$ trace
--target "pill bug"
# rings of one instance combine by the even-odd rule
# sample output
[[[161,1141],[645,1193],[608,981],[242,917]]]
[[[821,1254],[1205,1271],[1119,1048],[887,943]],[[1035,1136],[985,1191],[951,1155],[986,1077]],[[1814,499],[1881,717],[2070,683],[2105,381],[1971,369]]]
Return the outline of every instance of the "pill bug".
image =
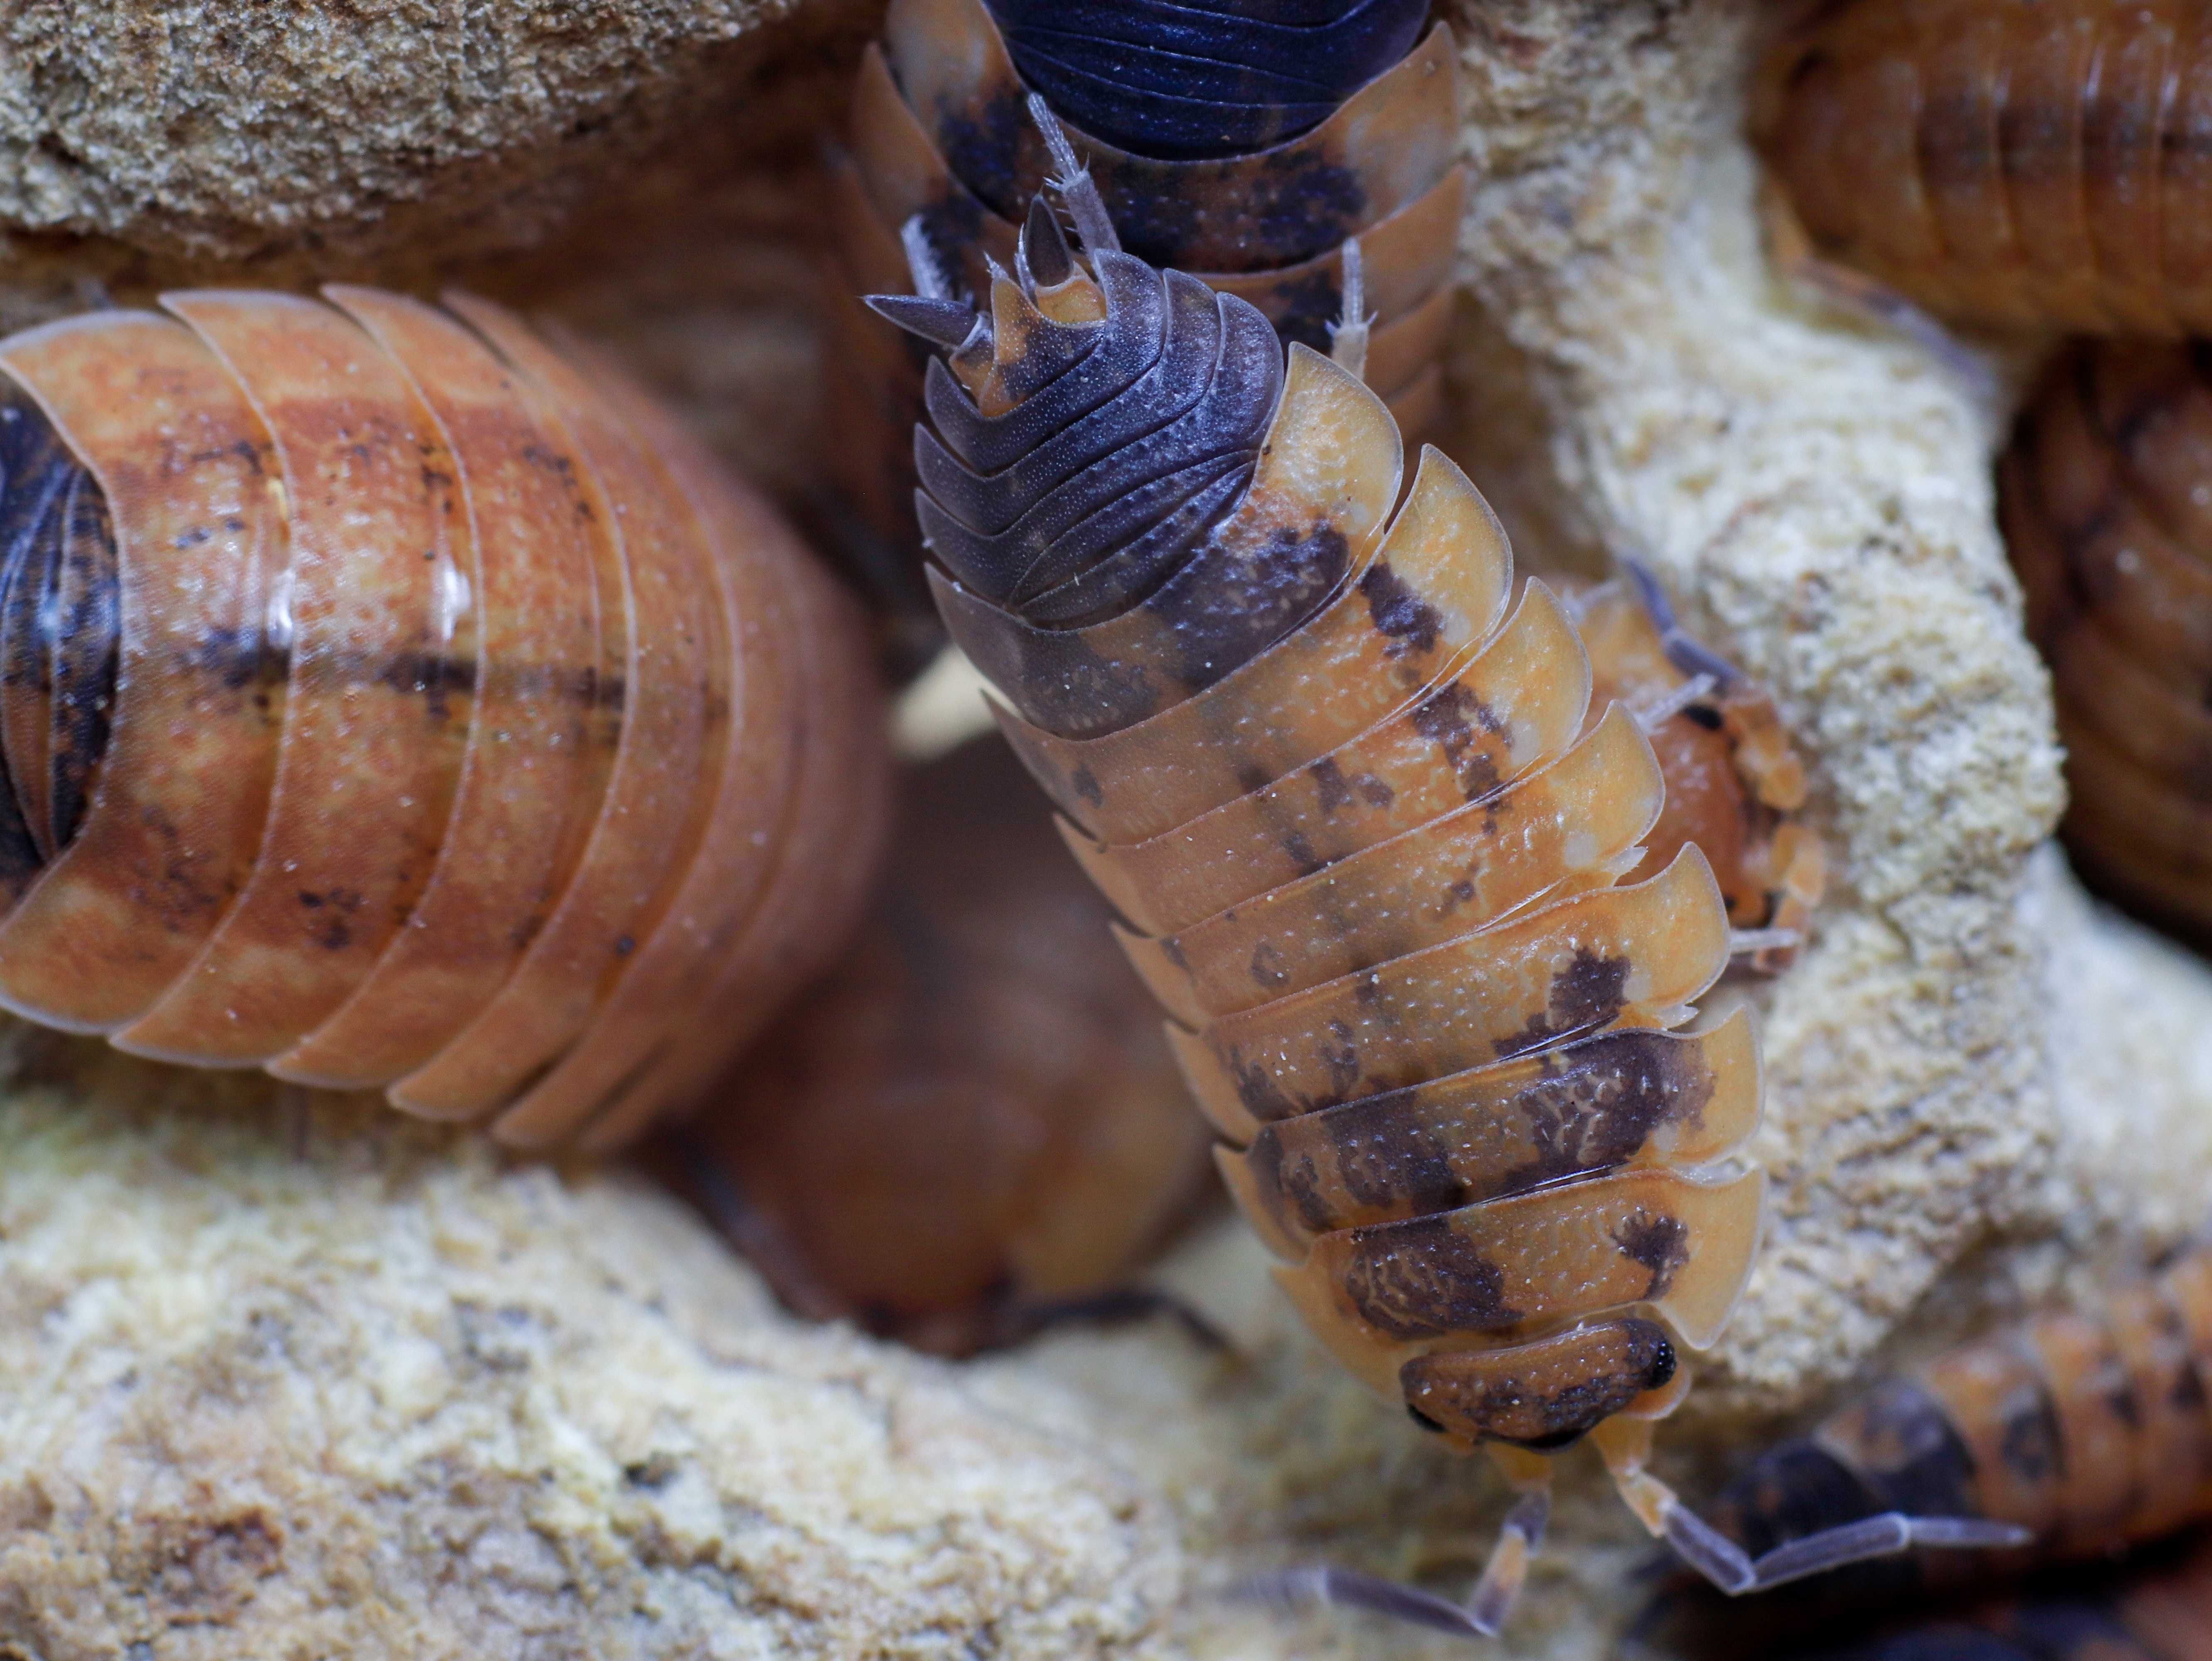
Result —
[[[1515,590],[1507,538],[1477,490],[1439,451],[1426,448],[1401,506],[1404,443],[1386,405],[1351,372],[1300,342],[1285,347],[1250,302],[1123,252],[1086,177],[1073,170],[1051,181],[1087,240],[1079,261],[1042,198],[981,307],[950,295],[874,296],[879,313],[935,346],[916,444],[930,586],[950,635],[1002,697],[1001,728],[1061,813],[1070,849],[1123,918],[1122,946],[1164,1008],[1187,1085],[1225,1144],[1217,1156],[1233,1196],[1281,1262],[1277,1277],[1317,1335],[1352,1372],[1456,1447],[1486,1447],[1522,1497],[1468,1604],[1330,1568],[1299,1573],[1280,1586],[1465,1633],[1498,1630],[1548,1515],[1549,1452],[1589,1434],[1642,1521],[1734,1592],[1914,1541],[1982,1543],[1972,1524],[1895,1517],[1754,1564],[1646,1470],[1651,1428],[1688,1387],[1682,1354],[1718,1337],[1748,1272],[1760,1222],[1762,1177],[1740,1157],[1761,1100],[1748,1017],[1683,1027],[1733,945],[1720,889],[1694,843],[1647,882],[1621,885],[1662,808],[1662,775],[1644,731],[1620,705],[1586,724],[1591,670],[1566,611],[1540,581]]]
[[[2059,1561],[2094,1561],[2212,1518],[2212,1248],[2187,1250],[2159,1272],[2104,1293],[2092,1310],[2048,1311],[1942,1354],[1912,1373],[1881,1379],[1805,1435],[1762,1453],[1717,1500],[1715,1522],[1755,1554],[1893,1510],[1934,1512],[2009,1523],[2024,1530],[2027,1548],[1972,1565],[1983,1573]],[[1956,1582],[1961,1558],[1901,1558],[1862,1567],[1814,1615],[1832,1627],[1833,1607],[1876,1608]]]
[[[1713,867],[1741,952],[1757,970],[1774,973],[1793,963],[1826,888],[1826,854],[1817,837],[1796,816],[1807,799],[1809,781],[1769,693],[1680,628],[1656,579],[1638,562],[1628,559],[1620,575],[1596,586],[1569,587],[1565,595],[1593,666],[1592,708],[1602,709],[1619,701],[1632,708],[1652,744],[1666,786],[1661,817],[1644,838],[1645,857],[1622,879],[1632,884],[1660,873],[1685,845],[1696,844]]]
[[[847,142],[830,161],[830,205],[847,293],[904,291],[909,282],[908,241],[926,251],[944,291],[977,300],[989,292],[991,265],[1012,269],[1019,218],[1052,162],[1024,103],[1032,91],[1056,110],[1092,169],[1107,212],[1131,252],[1251,301],[1285,339],[1327,350],[1344,301],[1348,240],[1357,239],[1352,279],[1373,319],[1366,370],[1409,434],[1432,422],[1441,405],[1440,350],[1450,303],[1449,276],[1467,186],[1457,147],[1453,43],[1443,25],[1421,33],[1426,0],[1248,0],[1207,9],[1149,0],[895,0],[856,80]],[[927,614],[914,530],[912,434],[921,411],[921,365],[892,331],[851,304],[834,319],[845,369],[834,386],[843,517],[872,589]]]
[[[2080,332],[2164,338],[2212,328],[2212,167],[2203,137],[2212,119],[2212,15],[2191,0],[1832,0],[1777,31],[1754,95],[1753,135],[1815,249],[1942,316],[1994,325],[2047,324]]]
[[[902,782],[888,872],[852,950],[732,1068],[726,1085],[672,1149],[684,1182],[798,1311],[818,1318],[841,1317],[938,1353],[963,1354],[1012,1340],[1060,1315],[1135,1306],[1127,1276],[1211,1184],[1206,1135],[1185,1104],[1152,1001],[1107,935],[1108,910],[1068,859],[1032,786],[1005,745],[991,737],[914,770]]]
[[[1946,1354],[1911,1376],[1885,1379],[1801,1439],[1765,1454],[1719,1501],[1718,1516],[1754,1549],[1817,1529],[1900,1506],[2000,1520],[2027,1529],[2039,1555],[2059,1557],[2097,1556],[2212,1515],[2212,1250],[2186,1252],[2157,1275],[2107,1292],[2093,1311],[2052,1311]]]
[[[2200,344],[2081,342],[2061,351],[2025,404],[1999,470],[1999,514],[2009,554],[2027,595],[2029,630],[2051,666],[2070,791],[2063,831],[2078,867],[2113,895],[2201,939],[2212,934],[2212,369]]]
[[[458,295],[444,312],[388,292],[332,287],[325,302],[281,293],[207,290],[166,295],[165,313],[103,310],[0,339],[0,1004],[150,1056],[339,1087],[378,1087],[416,1114],[489,1121],[508,1143],[611,1145],[687,1092],[835,946],[872,865],[888,764],[856,619],[782,525],[580,343],[556,352],[502,309]]]

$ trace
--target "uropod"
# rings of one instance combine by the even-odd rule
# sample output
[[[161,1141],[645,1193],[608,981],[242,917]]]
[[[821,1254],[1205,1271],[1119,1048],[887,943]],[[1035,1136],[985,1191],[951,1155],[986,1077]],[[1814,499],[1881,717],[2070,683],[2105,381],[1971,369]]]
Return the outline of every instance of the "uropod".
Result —
[[[365,288],[331,288],[326,302],[276,292],[173,293],[160,313],[106,309],[0,339],[0,1005],[142,1055],[338,1087],[379,1087],[414,1113],[488,1122],[510,1144],[611,1146],[697,1088],[842,938],[875,861],[888,770],[857,620],[767,505],[722,472],[612,368],[573,342],[556,350],[498,307],[455,295],[446,310]]]
[[[1031,98],[1051,111],[1089,161],[1104,211],[1131,252],[1253,302],[1284,339],[1325,348],[1340,312],[1359,313],[1369,344],[1368,376],[1407,433],[1419,432],[1440,409],[1440,353],[1453,294],[1449,276],[1466,192],[1455,103],[1455,54],[1448,27],[1425,27],[1426,0],[1312,0],[1200,8],[1157,0],[894,0],[857,76],[848,128],[830,161],[829,210],[849,291],[902,289],[915,256],[952,291],[975,300],[988,294],[992,264],[1012,269],[1023,210],[1054,161],[1025,107]],[[927,614],[912,510],[911,431],[921,415],[921,367],[897,338],[854,304],[836,316],[848,373],[835,379],[844,528],[876,591]]]
[[[999,692],[1005,733],[1060,811],[1073,852],[1128,924],[1121,941],[1163,1007],[1188,1085],[1220,1135],[1221,1169],[1307,1323],[1349,1369],[1457,1448],[1485,1448],[1522,1496],[1467,1603],[1328,1567],[1285,1577],[1274,1589],[1364,1605],[1459,1633],[1498,1629],[1548,1516],[1549,1455],[1588,1435],[1638,1518],[1717,1585],[1741,1592],[1907,1546],[2008,1543],[2018,1530],[1970,1519],[1884,1515],[1749,1560],[1646,1469],[1652,1429],[1688,1388],[1686,1354],[1718,1337],[1749,1269],[1760,1223],[1761,1177],[1741,1156],[1761,1099],[1748,1017],[1686,1025],[1736,945],[1712,870],[1693,843],[1648,880],[1625,883],[1663,807],[1663,777],[1641,723],[1621,704],[1588,720],[1592,673],[1567,609],[1541,581],[1515,587],[1507,539],[1478,492],[1439,451],[1425,450],[1401,505],[1402,440],[1387,407],[1345,366],[1277,334],[1251,304],[1122,252],[1088,178],[1071,165],[1053,182],[1084,241],[1079,259],[1045,198],[1032,201],[1012,270],[994,272],[981,307],[953,296],[917,260],[918,294],[871,303],[934,346],[915,442],[930,586],[951,636]]]

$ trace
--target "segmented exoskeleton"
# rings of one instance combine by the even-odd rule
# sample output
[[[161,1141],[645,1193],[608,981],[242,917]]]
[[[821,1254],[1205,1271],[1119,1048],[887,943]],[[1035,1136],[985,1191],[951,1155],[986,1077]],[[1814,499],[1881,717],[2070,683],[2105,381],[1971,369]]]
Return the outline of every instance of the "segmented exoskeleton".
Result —
[[[1999,472],[2001,524],[2027,598],[2029,630],[2051,665],[2070,789],[2063,833],[2077,863],[2105,888],[2200,936],[2212,933],[2212,368],[2203,345],[2082,344],[2063,351],[2026,404]]]
[[[2092,1561],[2212,1518],[2212,1249],[2187,1251],[2159,1274],[2108,1293],[2089,1311],[2048,1312],[1943,1354],[1911,1374],[1882,1379],[1812,1432],[1768,1451],[1723,1492],[1714,1519],[1750,1552],[1770,1552],[1796,1539],[1894,1510],[1938,1512],[2009,1523],[2024,1530],[2027,1548],[1994,1560],[1998,1571],[2064,1560]],[[1937,1559],[1906,1559],[1865,1568],[1843,1602],[1854,1610],[1875,1609],[1956,1579]],[[1663,1602],[1644,1627],[1647,1647],[1733,1653],[1723,1626],[1660,1638],[1665,1624],[1690,1625],[1691,1608]],[[1759,1654],[1797,1653],[1802,1639],[1765,1634],[1753,1647]],[[1790,1625],[1833,1630],[1828,1610],[1818,1608]]]
[[[1005,733],[1062,812],[1075,855],[1133,928],[1122,943],[1163,1006],[1188,1085],[1226,1143],[1218,1157],[1239,1206],[1280,1257],[1279,1280],[1319,1336],[1361,1378],[1460,1448],[1488,1447],[1524,1495],[1469,1605],[1327,1569],[1285,1584],[1462,1632],[1495,1632],[1544,1525],[1551,1451],[1591,1433],[1638,1515],[1720,1584],[1739,1591],[1905,1542],[1981,1541],[1974,1526],[1893,1517],[1753,1565],[1644,1470],[1651,1426],[1687,1388],[1682,1354],[1718,1336],[1748,1270],[1759,1226],[1761,1177],[1738,1158],[1759,1110],[1759,1069],[1747,1017],[1681,1028],[1730,955],[1729,919],[1706,860],[1692,844],[1650,881],[1622,886],[1663,806],[1661,770],[1640,725],[1619,704],[1589,721],[1590,669],[1566,611],[1540,581],[1515,590],[1507,539],[1478,492],[1439,451],[1426,449],[1401,506],[1402,440],[1383,403],[1341,366],[1275,333],[1251,304],[1121,252],[1085,178],[1056,180],[1087,243],[1079,262],[1042,198],[1032,203],[1011,274],[994,274],[984,310],[951,297],[876,297],[881,313],[945,350],[927,373],[930,426],[916,432],[931,584],[951,636],[1003,696]]]
[[[499,307],[456,295],[447,312],[369,289],[332,288],[328,304],[278,293],[171,294],[161,313],[106,310],[0,339],[0,1004],[143,1055],[343,1087],[380,1086],[415,1113],[477,1119],[514,1144],[618,1141],[704,1079],[836,946],[872,869],[887,770],[872,682],[850,610],[764,503],[724,475],[608,366],[578,345],[556,353]]]
[[[1790,1631],[1776,1633],[1771,1621],[1744,1622],[1741,1605],[1711,1609],[1711,1619],[1696,1625],[1656,1628],[1647,1620],[1620,1648],[1622,1661],[2203,1661],[2212,1640],[2212,1549],[2199,1538],[2135,1554],[2116,1562],[2086,1563],[2036,1574],[2031,1583],[1994,1598],[1939,1595],[1882,1611],[1862,1597],[1823,1599],[1820,1607],[1802,1610]]]
[[[2212,329],[2212,13],[2198,0],[1831,0],[1778,34],[1762,73],[1753,131],[1814,248],[1944,317],[1998,324],[2046,324],[2083,332],[2161,337]]]
[[[880,48],[868,48],[854,93],[848,153],[832,159],[834,210],[851,291],[899,292],[908,286],[909,250],[923,255],[921,291],[983,301],[994,265],[1011,271],[1018,254],[1015,225],[1053,163],[1024,105],[1035,94],[1054,109],[1093,172],[1107,214],[1129,252],[1250,301],[1285,340],[1328,350],[1348,290],[1367,346],[1367,374],[1408,433],[1426,426],[1440,405],[1439,354],[1450,300],[1449,272],[1463,203],[1450,36],[1442,25],[1421,35],[1426,0],[1245,0],[1208,9],[1145,0],[893,0]],[[925,610],[914,548],[912,431],[919,417],[920,367],[896,336],[855,306],[844,317],[846,363],[836,416],[842,480],[852,514],[895,555],[873,574],[878,589],[905,585]]]

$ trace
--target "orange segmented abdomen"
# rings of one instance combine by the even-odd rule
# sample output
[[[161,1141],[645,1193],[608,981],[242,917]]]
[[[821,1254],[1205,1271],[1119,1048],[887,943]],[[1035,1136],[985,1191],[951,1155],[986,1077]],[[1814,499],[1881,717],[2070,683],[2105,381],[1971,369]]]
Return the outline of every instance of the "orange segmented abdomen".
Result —
[[[2212,327],[2212,170],[2202,137],[2212,117],[2212,14],[2187,0],[1847,0],[1779,36],[1764,64],[1754,125],[1759,142],[1815,247],[1943,315],[1995,324],[2045,323],[2085,332],[2166,337]]]
[[[2198,934],[2212,928],[2212,508],[2204,488],[2212,477],[2212,383],[2200,348],[2192,345],[2081,344],[2063,352],[2027,400],[1999,471],[1999,511],[2010,557],[2027,592],[2029,631],[2051,666],[2070,790],[2063,833],[2075,861],[2102,886],[2162,920]]]
[[[2038,1555],[2091,1556],[2160,1535],[2212,1513],[2212,1250],[2186,1253],[2155,1277],[2117,1289],[2091,1311],[2049,1313],[1941,1356],[1911,1377],[1887,1379],[1821,1425],[1809,1439],[1773,1450],[1729,1489],[1720,1514],[1746,1544],[1760,1550],[1825,1526],[1896,1509],[2014,1522],[2033,1531]]]
[[[282,294],[214,290],[167,296],[168,314],[106,312],[0,340],[8,455],[0,743],[8,771],[9,910],[0,924],[0,998],[19,1013],[174,1062],[263,1068],[307,1084],[384,1089],[414,1110],[493,1121],[512,1143],[607,1140],[617,1099],[708,1021],[724,1054],[744,1032],[699,995],[747,920],[793,890],[830,937],[850,918],[848,861],[866,867],[886,764],[872,722],[845,723],[835,757],[809,757],[805,729],[830,682],[870,698],[854,620],[799,597],[819,581],[789,535],[747,497],[732,526],[684,482],[704,469],[603,364],[588,381],[496,307],[457,297],[451,313],[377,290],[336,288],[326,303]],[[841,829],[803,837],[791,816],[808,762],[842,771]]]
[[[1006,733],[1066,818],[1062,832],[1129,923],[1122,945],[1164,1008],[1184,1078],[1223,1139],[1221,1166],[1308,1323],[1355,1373],[1463,1447],[1493,1439],[1552,1449],[1617,1415],[1663,1415],[1687,1382],[1679,1354],[1716,1340],[1748,1271],[1760,1218],[1760,1175],[1734,1159],[1757,1122],[1759,1070],[1745,1017],[1686,1031],[1694,1001],[1729,962],[1729,922],[1706,860],[1687,846],[1648,881],[1624,885],[1663,805],[1659,764],[1638,723],[1619,708],[1587,724],[1591,671],[1567,613],[1540,582],[1516,588],[1506,538],[1465,475],[1429,448],[1401,506],[1402,442],[1386,405],[1350,374],[1301,344],[1283,350],[1249,306],[1121,252],[1095,249],[1071,277],[1097,297],[1093,323],[1051,323],[1021,279],[994,278],[988,315],[945,301],[884,301],[885,312],[963,345],[931,373],[934,431],[921,438],[934,591],[952,636],[999,690]],[[1182,342],[1197,342],[1173,420],[1162,426],[1148,369]],[[1220,475],[1241,484],[1215,501],[1203,481]]]
[[[1465,198],[1449,32],[1419,29],[1427,8],[1413,0],[1376,0],[1331,19],[1253,16],[1236,9],[1187,8],[1177,29],[1172,9],[1037,5],[1021,0],[895,0],[855,84],[847,149],[832,161],[832,210],[847,285],[854,291],[909,292],[909,226],[952,291],[977,301],[988,293],[990,261],[1012,269],[1019,216],[1049,170],[1046,143],[1024,106],[1032,90],[1054,108],[1094,178],[1125,247],[1155,265],[1185,271],[1255,305],[1284,339],[1326,350],[1345,307],[1345,243],[1358,240],[1364,308],[1375,319],[1365,373],[1408,434],[1427,428],[1442,407],[1441,351],[1451,301],[1450,270]],[[921,414],[916,362],[883,325],[853,307],[836,323],[848,372],[841,380],[839,465],[850,517],[913,563],[911,431]],[[900,570],[877,569],[877,587],[923,594]]]

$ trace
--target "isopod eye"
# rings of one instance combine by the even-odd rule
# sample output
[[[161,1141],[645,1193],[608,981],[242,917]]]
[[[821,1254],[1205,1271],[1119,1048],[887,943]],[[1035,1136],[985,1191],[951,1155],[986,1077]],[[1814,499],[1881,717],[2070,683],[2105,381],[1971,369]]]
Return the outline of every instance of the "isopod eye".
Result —
[[[1652,1359],[1644,1378],[1644,1388],[1649,1391],[1662,1388],[1673,1379],[1677,1370],[1678,1358],[1672,1341],[1662,1333],[1658,1339],[1656,1351]]]

